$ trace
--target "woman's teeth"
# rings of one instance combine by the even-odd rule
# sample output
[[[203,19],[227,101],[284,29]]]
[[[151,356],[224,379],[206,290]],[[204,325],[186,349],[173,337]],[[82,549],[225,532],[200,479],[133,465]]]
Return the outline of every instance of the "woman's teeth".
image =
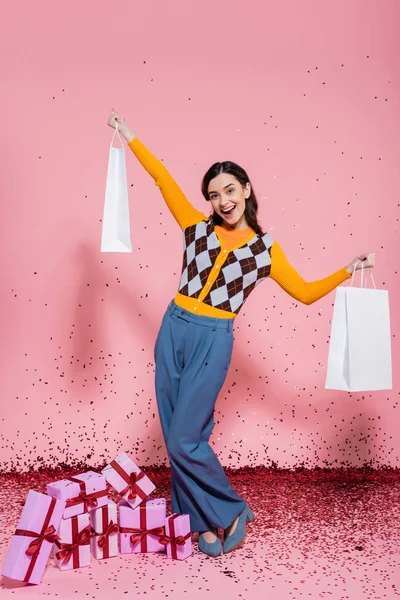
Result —
[[[224,215],[228,215],[232,213],[235,208],[235,206],[232,207],[232,208],[226,211],[222,211]]]

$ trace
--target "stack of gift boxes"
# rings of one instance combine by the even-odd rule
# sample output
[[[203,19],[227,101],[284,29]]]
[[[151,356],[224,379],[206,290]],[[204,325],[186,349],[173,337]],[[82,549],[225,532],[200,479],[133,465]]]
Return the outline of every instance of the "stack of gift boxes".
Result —
[[[165,552],[168,558],[183,560],[192,555],[192,550],[189,515],[174,514],[167,517],[165,498],[147,499],[156,488],[150,480],[126,454],[122,453],[98,474],[91,471],[52,483],[47,485],[47,495],[30,490],[3,566],[2,575],[20,581],[37,584],[41,582],[52,548],[55,563],[61,571],[89,566],[92,554],[96,559],[116,557],[118,553]],[[118,506],[108,498],[106,486],[108,482],[120,495]]]

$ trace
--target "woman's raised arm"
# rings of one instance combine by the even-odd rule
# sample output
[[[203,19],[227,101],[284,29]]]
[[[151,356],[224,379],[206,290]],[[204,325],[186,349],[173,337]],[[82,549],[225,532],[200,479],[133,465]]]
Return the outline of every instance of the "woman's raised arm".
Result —
[[[113,109],[108,120],[108,126],[119,129],[118,130],[128,143],[128,145],[142,165],[154,180],[156,184],[159,188],[170,211],[180,226],[182,230],[207,218],[204,214],[194,208],[165,167],[144,145],[133,133],[129,124],[122,116]]]

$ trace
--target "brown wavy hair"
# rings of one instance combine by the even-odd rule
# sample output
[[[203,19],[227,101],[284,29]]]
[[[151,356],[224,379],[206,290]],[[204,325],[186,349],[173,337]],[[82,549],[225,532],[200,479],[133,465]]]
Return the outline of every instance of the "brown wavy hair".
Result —
[[[211,201],[208,194],[208,188],[210,181],[222,173],[228,173],[237,179],[243,188],[250,182],[249,178],[245,170],[236,163],[228,161],[214,163],[204,175],[201,186],[201,190],[204,197],[207,201]],[[244,214],[247,223],[259,236],[263,236],[264,233],[257,217],[258,207],[258,203],[252,185],[251,186],[251,192],[249,197],[246,201],[246,205]],[[223,220],[214,210],[212,217],[214,224],[222,226]]]

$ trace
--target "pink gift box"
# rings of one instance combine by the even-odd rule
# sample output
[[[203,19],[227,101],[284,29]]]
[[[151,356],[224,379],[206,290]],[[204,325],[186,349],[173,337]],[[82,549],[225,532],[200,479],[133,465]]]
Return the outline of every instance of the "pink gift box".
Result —
[[[89,566],[91,557],[90,552],[91,526],[90,528],[89,513],[84,513],[61,521],[58,534],[61,539],[54,543],[53,552],[54,550],[54,561],[57,567],[63,571]]]
[[[39,584],[42,580],[43,575],[57,531],[59,527],[65,506],[65,501],[53,499],[46,495],[30,490],[27,497],[16,531],[11,541],[10,547],[2,571],[2,575],[16,580],[34,584]]]
[[[120,545],[120,553],[159,552],[165,552],[165,546],[158,542],[160,536],[164,536],[165,531],[164,527],[166,514],[166,500],[163,498],[146,501],[133,510],[130,505],[123,500],[119,505]]]
[[[165,523],[165,529],[166,533],[164,542],[167,542],[166,551],[168,558],[183,560],[190,556],[192,553],[192,546],[190,520],[190,516],[187,514],[174,514],[166,518]]]
[[[122,495],[125,501],[129,503],[132,508],[136,508],[139,505],[155,490],[155,486],[150,480],[128,456],[127,454],[121,453],[117,458],[104,468],[102,472],[108,483]]]
[[[48,495],[55,498],[66,500],[66,506],[63,517],[65,519],[87,512],[91,509],[107,505],[108,501],[108,497],[106,487],[106,481],[103,475],[91,471],[69,478],[57,481],[46,486]]]
[[[100,559],[114,557],[118,555],[118,530],[119,532],[117,513],[117,507],[114,502],[109,501],[107,506],[96,509],[90,511],[90,521],[94,536],[91,539],[91,552],[96,559]]]

